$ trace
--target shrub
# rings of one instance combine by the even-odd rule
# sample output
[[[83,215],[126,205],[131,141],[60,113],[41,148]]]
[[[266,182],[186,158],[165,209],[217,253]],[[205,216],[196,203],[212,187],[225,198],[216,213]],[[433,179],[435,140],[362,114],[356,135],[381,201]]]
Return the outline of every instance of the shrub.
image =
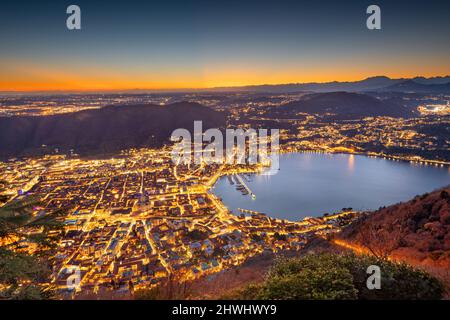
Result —
[[[425,272],[404,264],[399,264],[369,256],[358,256],[351,254],[338,255],[334,254],[314,254],[298,258],[280,259],[276,261],[268,273],[264,282],[257,286],[253,285],[240,291],[233,297],[239,299],[291,299],[299,300],[370,299],[384,299],[406,300],[419,299],[423,300],[430,299],[441,299],[444,294],[444,288],[440,281]],[[366,283],[369,276],[366,271],[370,265],[377,265],[381,271],[381,289],[368,290]]]

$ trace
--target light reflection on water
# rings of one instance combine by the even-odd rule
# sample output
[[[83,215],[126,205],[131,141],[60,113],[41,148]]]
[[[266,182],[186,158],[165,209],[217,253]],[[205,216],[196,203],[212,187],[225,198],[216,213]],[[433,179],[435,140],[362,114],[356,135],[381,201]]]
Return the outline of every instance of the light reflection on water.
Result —
[[[246,182],[256,196],[254,200],[249,196],[244,196],[231,185],[226,177],[222,177],[216,184],[213,191],[216,195],[222,198],[225,205],[238,215],[238,208],[254,210],[266,213],[271,216],[293,220],[299,220],[306,216],[318,216],[328,212],[337,211],[344,207],[351,207],[358,210],[372,210],[382,206],[409,200],[415,196],[450,184],[450,169],[443,167],[427,166],[387,160],[380,158],[373,158],[357,155],[305,153],[292,153],[280,155],[280,170],[274,175],[251,175],[251,182]]]

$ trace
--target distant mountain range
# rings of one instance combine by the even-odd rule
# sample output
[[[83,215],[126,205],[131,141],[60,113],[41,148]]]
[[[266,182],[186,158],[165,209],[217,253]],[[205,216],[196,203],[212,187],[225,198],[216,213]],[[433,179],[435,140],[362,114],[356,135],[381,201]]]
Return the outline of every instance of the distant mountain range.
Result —
[[[408,80],[406,81],[397,83],[390,86],[379,89],[376,91],[389,92],[404,92],[425,93],[450,93],[450,82],[446,83],[440,83],[426,84],[418,82],[414,80]]]
[[[72,113],[38,117],[25,116],[15,117],[0,117],[0,157],[45,153],[57,148],[62,152],[67,152],[72,149],[81,154],[98,154],[116,152],[126,148],[159,146],[168,141],[173,131],[178,128],[185,128],[192,132],[194,120],[203,120],[203,129],[221,127],[225,124],[226,115],[196,103],[181,102],[165,106],[153,105],[140,105],[110,106],[99,109],[83,111]]]
[[[332,118],[347,119],[356,119],[364,117],[378,116],[401,117],[410,117],[414,115],[411,110],[405,107],[389,102],[380,100],[368,95],[359,93],[339,92],[332,92],[328,93],[318,93],[306,95],[299,100],[288,103],[274,109],[279,113],[293,114],[301,112],[306,113],[324,114],[328,113],[335,114]]]
[[[324,83],[298,83],[274,85],[263,85],[221,88],[215,88],[210,90],[223,91],[241,91],[264,92],[279,93],[302,92],[328,92],[341,91],[354,92],[377,91],[409,92],[428,93],[450,93],[450,76],[426,78],[422,77],[417,77],[410,79],[394,79],[384,76],[375,76],[360,81],[346,82],[338,82],[336,81]]]

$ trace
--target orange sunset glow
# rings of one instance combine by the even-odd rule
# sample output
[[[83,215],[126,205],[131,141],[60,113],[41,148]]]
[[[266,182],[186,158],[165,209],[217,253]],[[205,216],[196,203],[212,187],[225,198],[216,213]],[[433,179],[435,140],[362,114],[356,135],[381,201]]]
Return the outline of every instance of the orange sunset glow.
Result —
[[[357,81],[369,77],[382,74],[392,78],[409,78],[419,75],[427,77],[450,74],[450,68],[437,70],[430,69],[426,70],[409,71],[401,69],[383,73],[376,68],[360,71],[347,68],[334,68],[332,74],[325,70],[310,70],[306,69],[288,70],[247,69],[234,68],[214,68],[206,69],[201,72],[180,73],[176,75],[168,71],[167,75],[156,74],[149,69],[147,75],[143,72],[126,74],[104,70],[62,70],[38,68],[6,73],[0,71],[0,91],[46,91],[56,90],[67,91],[76,90],[85,91],[108,90],[129,90],[138,89],[159,90],[228,87],[269,84],[275,84],[344,81]]]

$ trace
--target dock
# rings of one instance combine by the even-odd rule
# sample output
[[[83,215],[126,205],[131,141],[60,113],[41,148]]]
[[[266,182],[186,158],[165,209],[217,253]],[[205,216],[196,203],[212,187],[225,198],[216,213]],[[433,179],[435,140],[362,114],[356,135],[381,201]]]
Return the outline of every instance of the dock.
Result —
[[[263,216],[267,215],[264,213],[252,210],[238,208],[238,212],[239,211],[243,213],[247,213],[253,215],[265,215]]]
[[[240,175],[238,174],[235,175],[237,181],[238,181],[239,184],[243,186],[248,193],[249,194],[250,194],[253,199],[256,199],[256,195],[255,195],[244,181]]]

